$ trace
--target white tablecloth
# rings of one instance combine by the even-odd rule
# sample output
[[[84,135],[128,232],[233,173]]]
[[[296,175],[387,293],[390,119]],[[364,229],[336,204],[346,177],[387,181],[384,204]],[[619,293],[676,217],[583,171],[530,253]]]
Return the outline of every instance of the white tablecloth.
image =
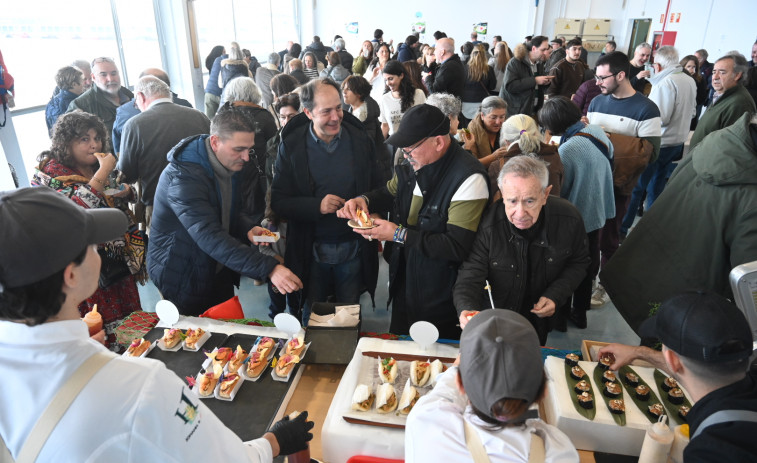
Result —
[[[344,412],[350,409],[353,392],[356,387],[363,352],[369,351],[425,355],[443,357],[455,357],[458,352],[457,347],[436,343],[424,351],[413,341],[392,341],[373,338],[360,338],[354,355],[346,369],[333,399],[326,418],[323,424],[322,437],[323,458],[328,463],[345,463],[351,456],[362,455],[394,459],[404,459],[404,430],[353,424],[344,421],[343,416]]]

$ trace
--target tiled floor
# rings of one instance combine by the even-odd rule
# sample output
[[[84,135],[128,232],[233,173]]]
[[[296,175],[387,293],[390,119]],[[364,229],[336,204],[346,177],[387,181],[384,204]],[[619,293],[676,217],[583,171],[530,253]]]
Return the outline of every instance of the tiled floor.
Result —
[[[554,332],[550,333],[547,342],[550,347],[565,349],[580,349],[581,340],[586,339],[598,341],[615,342],[638,345],[640,339],[623,320],[611,302],[599,309],[590,310],[588,314],[588,329],[580,330],[570,325],[566,333]],[[388,283],[388,267],[381,259],[379,282],[376,293],[376,308],[372,307],[370,297],[367,293],[361,297],[362,315],[362,331],[388,332],[391,312],[387,310]],[[238,294],[246,316],[264,320],[268,319],[268,306],[269,300],[266,286],[255,286],[250,278],[243,278]],[[160,298],[159,293],[152,283],[148,282],[146,286],[139,288],[143,308],[151,312]]]

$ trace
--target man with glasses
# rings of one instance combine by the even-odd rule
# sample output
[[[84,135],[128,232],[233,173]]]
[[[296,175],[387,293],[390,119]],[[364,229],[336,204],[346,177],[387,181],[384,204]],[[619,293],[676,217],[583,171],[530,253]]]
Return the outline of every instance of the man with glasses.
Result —
[[[628,77],[630,65],[628,58],[624,53],[617,51],[600,57],[596,64],[596,82],[602,94],[594,98],[590,104],[587,115],[589,123],[603,127],[605,131],[647,140],[654,147],[650,162],[655,162],[658,158],[661,141],[661,121],[660,112],[656,104],[634,89]],[[620,243],[620,226],[628,207],[629,196],[615,187],[614,191],[616,211],[616,216],[608,220],[600,232],[601,265],[604,266],[618,248]],[[592,297],[592,307],[600,307],[610,300],[601,284],[598,284]]]
[[[525,42],[515,47],[513,59],[509,61],[506,67],[505,74],[499,97],[507,102],[509,116],[516,114],[524,114],[533,117],[543,103],[544,91],[550,83],[554,77],[546,75],[543,58],[550,46],[546,36],[536,36]]]
[[[133,95],[129,89],[122,87],[119,71],[113,58],[101,57],[93,60],[91,67],[93,86],[70,103],[67,112],[79,109],[102,118],[107,130],[106,133],[111,134],[115,120],[117,108],[132,99]]]
[[[379,186],[380,180],[376,162],[374,143],[367,135],[360,120],[348,113],[343,113],[340,88],[332,79],[315,79],[300,88],[300,99],[305,112],[296,116],[283,127],[271,192],[271,209],[288,223],[285,262],[305,282],[303,324],[307,324],[312,303],[325,301],[333,295],[339,303],[358,303],[362,293],[367,290],[373,297],[378,276],[378,250],[376,242],[364,243],[352,231],[346,221],[337,217],[336,211],[343,206],[347,198],[358,196]]]
[[[702,139],[712,132],[722,129],[731,125],[745,113],[752,113],[756,111],[755,103],[745,86],[746,76],[749,69],[745,56],[733,53],[722,57],[714,63],[712,73],[712,86],[714,90],[711,103],[700,120],[690,141],[689,151],[693,149]]]
[[[239,185],[242,180],[238,174],[250,159],[250,151],[254,145],[256,123],[245,110],[228,105],[221,108],[210,124],[210,134],[185,138],[168,153],[169,165],[162,171],[155,195],[147,262],[149,275],[165,299],[173,301],[183,315],[199,315],[207,309],[234,297],[234,285],[238,286],[240,275],[272,282],[281,293],[290,293],[303,287],[298,277],[272,257],[263,255],[247,242],[263,232],[243,208]]]
[[[421,320],[431,322],[438,328],[441,338],[458,339],[461,333],[452,299],[452,288],[457,277],[459,265],[468,257],[479,223],[481,215],[489,199],[488,178],[483,166],[449,136],[450,119],[437,108],[423,103],[408,110],[402,118],[399,129],[386,142],[401,148],[407,163],[396,166],[393,178],[384,186],[361,197],[352,197],[338,213],[338,217],[355,219],[358,208],[375,212],[392,211],[391,220],[374,219],[375,228],[355,231],[367,239],[386,241],[385,257],[390,263],[390,295],[392,306],[390,333],[406,334],[413,323]]]
[[[545,345],[549,328],[548,320],[555,312],[556,308],[568,301],[585,276],[590,262],[587,239],[582,217],[576,208],[569,201],[549,194],[552,186],[548,184],[548,170],[546,162],[531,154],[512,157],[500,171],[498,183],[503,199],[490,207],[484,216],[469,256],[461,267],[454,289],[454,302],[458,312],[460,324],[464,327],[469,317],[492,304],[498,309],[506,309],[520,313],[535,327],[541,345]],[[490,285],[491,302],[484,287]]]
[[[131,184],[140,181],[140,200],[144,208],[144,222],[149,235],[154,197],[160,175],[168,163],[165,155],[179,142],[186,137],[209,133],[210,122],[202,112],[176,104],[172,100],[172,93],[168,85],[156,76],[146,75],[135,84],[135,103],[141,112],[127,122],[124,127],[123,136],[118,163],[118,168],[124,176],[124,181]]]

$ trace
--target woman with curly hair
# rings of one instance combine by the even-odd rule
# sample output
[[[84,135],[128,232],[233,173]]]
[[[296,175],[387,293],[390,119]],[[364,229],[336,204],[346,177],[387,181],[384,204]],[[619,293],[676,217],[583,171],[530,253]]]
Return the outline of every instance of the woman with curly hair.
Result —
[[[128,201],[134,199],[130,186],[117,183],[115,167],[117,161],[113,154],[101,152],[107,141],[105,127],[99,117],[77,110],[60,116],[53,129],[51,148],[38,156],[39,165],[32,179],[32,185],[51,188],[65,195],[80,206],[88,209],[114,207],[122,210],[129,216],[131,227],[125,236],[99,246],[98,252],[103,259],[101,271],[100,286],[95,293],[78,306],[82,317],[96,305],[103,318],[107,346],[112,350],[120,350],[115,338],[115,329],[126,316],[141,309],[139,294],[136,285],[136,281],[144,282],[146,278],[144,259],[144,242],[132,236],[132,231],[136,232],[135,221],[128,208]],[[112,268],[121,271],[107,272],[106,268]],[[107,275],[111,276],[110,281],[103,279]],[[70,230],[61,230],[61,233],[70,233]]]
[[[386,93],[384,93],[379,102],[380,110],[380,115],[379,120],[382,124],[382,131],[385,137],[391,136],[398,128],[403,114],[412,107],[419,104],[423,104],[426,100],[424,92],[414,86],[403,65],[398,60],[389,60],[384,66],[382,71],[386,84]]]
[[[486,52],[483,46],[479,44],[472,51],[466,67],[466,80],[461,97],[462,101],[462,113],[465,119],[461,120],[461,125],[467,128],[467,122],[476,117],[481,102],[495,89],[497,81],[494,70],[488,65],[487,60]]]

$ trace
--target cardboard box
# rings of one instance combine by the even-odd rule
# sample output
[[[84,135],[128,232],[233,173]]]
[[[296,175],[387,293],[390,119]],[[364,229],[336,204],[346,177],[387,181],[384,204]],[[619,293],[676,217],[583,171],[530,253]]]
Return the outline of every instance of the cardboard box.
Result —
[[[360,331],[361,321],[355,327],[321,327],[315,326],[307,327],[305,334],[305,343],[313,342],[302,362],[308,364],[338,364],[345,365],[349,363],[353,356],[357,345]],[[350,305],[342,303],[313,303],[312,312],[319,315],[335,314],[335,306]]]

